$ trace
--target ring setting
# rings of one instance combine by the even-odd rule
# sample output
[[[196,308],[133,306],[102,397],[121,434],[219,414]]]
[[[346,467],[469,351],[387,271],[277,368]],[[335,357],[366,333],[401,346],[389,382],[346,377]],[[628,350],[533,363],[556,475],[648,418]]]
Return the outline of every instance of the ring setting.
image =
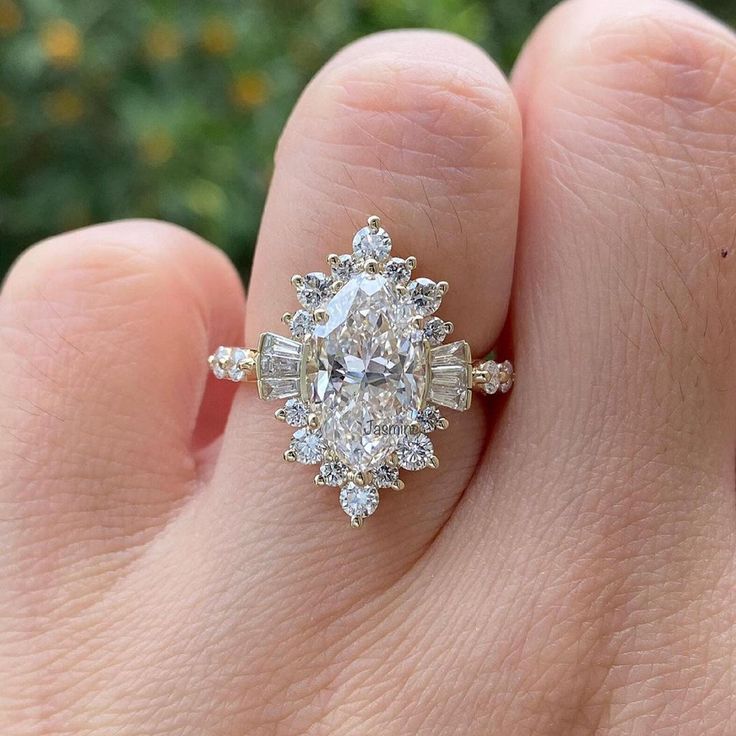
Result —
[[[290,338],[271,332],[262,333],[257,349],[220,346],[209,358],[209,366],[216,379],[256,383],[260,399],[284,401],[274,416],[294,429],[284,460],[317,466],[314,484],[339,488],[339,503],[355,528],[376,511],[381,491],[404,489],[400,472],[439,467],[430,434],[450,426],[442,410],[466,411],[470,406],[473,389],[487,394],[508,393],[515,379],[511,362],[473,361],[467,341],[445,342],[455,327],[436,315],[449,284],[414,275],[417,259],[391,256],[392,240],[375,215],[353,237],[352,253],[328,256],[329,273],[315,272],[291,277],[301,309],[281,317],[290,330]]]

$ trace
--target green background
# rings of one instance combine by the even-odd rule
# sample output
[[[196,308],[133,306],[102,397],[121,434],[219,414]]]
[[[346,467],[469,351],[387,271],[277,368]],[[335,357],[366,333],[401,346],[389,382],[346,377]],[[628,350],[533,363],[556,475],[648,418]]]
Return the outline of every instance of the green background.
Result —
[[[248,271],[278,134],[299,92],[318,68],[337,50],[355,38],[383,29],[421,26],[452,30],[480,43],[508,71],[527,35],[555,0],[324,0],[320,2],[245,0],[241,2],[172,0],[109,2],[102,0],[0,0],[0,276],[23,248],[50,234],[90,223],[131,216],[156,217],[180,223],[222,247],[245,275]],[[707,0],[698,4],[732,23],[736,18],[736,0]]]

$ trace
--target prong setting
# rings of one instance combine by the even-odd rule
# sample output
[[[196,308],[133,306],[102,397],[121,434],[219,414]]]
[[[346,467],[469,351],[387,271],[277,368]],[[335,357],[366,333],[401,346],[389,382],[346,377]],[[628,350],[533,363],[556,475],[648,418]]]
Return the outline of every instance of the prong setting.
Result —
[[[372,275],[378,274],[380,270],[380,265],[378,261],[372,258],[367,258],[364,263],[364,268],[366,272]]]
[[[257,350],[219,347],[207,360],[214,377],[240,381],[255,377],[261,399],[279,398],[287,402],[273,413],[277,420],[293,428],[291,442],[283,454],[285,462],[319,466],[313,478],[314,486],[339,488],[339,503],[356,529],[377,509],[380,492],[405,489],[402,472],[437,468],[440,464],[429,435],[450,426],[443,409],[467,410],[473,388],[489,394],[509,391],[515,379],[511,362],[472,362],[469,345],[462,340],[448,343],[444,339],[455,330],[453,323],[434,316],[448,290],[448,282],[413,276],[418,259],[391,256],[392,243],[378,216],[372,215],[353,238],[353,253],[328,255],[329,273],[315,272],[293,275],[291,281],[301,308],[282,314],[292,339],[271,332],[262,334]]]

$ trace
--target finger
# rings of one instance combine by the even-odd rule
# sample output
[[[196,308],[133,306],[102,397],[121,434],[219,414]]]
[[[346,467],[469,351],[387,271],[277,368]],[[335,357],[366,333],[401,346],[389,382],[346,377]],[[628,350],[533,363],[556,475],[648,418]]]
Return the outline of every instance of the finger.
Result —
[[[468,338],[479,355],[493,344],[504,320],[512,274],[520,161],[520,127],[511,92],[499,71],[481,50],[455,37],[431,32],[400,32],[368,38],[342,52],[312,82],[295,109],[280,142],[276,168],[260,234],[250,288],[246,344],[255,345],[261,330],[285,331],[278,316],[297,305],[290,274],[324,270],[329,252],[350,252],[352,236],[370,213],[378,214],[393,237],[393,255],[418,257],[416,273],[451,282],[440,315],[456,324],[455,337]],[[284,549],[300,545],[324,558],[324,540],[304,535],[304,525],[321,525],[370,551],[386,555],[386,540],[394,540],[390,570],[415,560],[447,517],[473,470],[486,433],[481,403],[472,412],[450,416],[451,431],[432,435],[442,467],[434,476],[429,470],[408,479],[406,494],[383,493],[381,511],[370,519],[372,531],[356,537],[339,507],[336,488],[311,490],[316,468],[282,464],[281,457],[294,431],[271,420],[275,404],[263,404],[244,388],[236,399],[223,450],[223,479],[216,484],[225,504],[231,477],[248,477],[231,491],[248,509],[248,519],[259,527],[282,528]],[[242,521],[233,532],[242,538]]]
[[[450,557],[449,575],[476,583],[482,570],[468,563],[468,549],[488,566],[508,573],[478,588],[476,595],[495,602],[491,616],[473,641],[477,649],[490,646],[504,662],[514,642],[525,641],[524,661],[567,663],[532,674],[536,693],[555,693],[532,703],[544,732],[573,731],[562,704],[584,702],[583,721],[618,725],[620,733],[631,731],[630,712],[668,714],[657,726],[712,718],[697,703],[721,703],[711,723],[728,721],[726,683],[733,660],[733,591],[735,378],[733,224],[736,217],[736,166],[732,141],[736,115],[736,40],[726,29],[689,6],[661,1],[607,3],[588,0],[562,4],[540,28],[523,55],[513,79],[525,122],[524,177],[517,278],[511,312],[518,381],[485,466],[455,514],[440,549]],[[695,663],[681,679],[663,663],[684,659]],[[456,591],[465,606],[474,598],[468,582]],[[504,693],[501,671],[489,683],[489,693]],[[656,720],[647,716],[634,729],[650,730]],[[644,676],[631,662],[655,663]],[[505,711],[502,694],[490,707]],[[707,653],[723,652],[717,663]]]
[[[353,232],[364,225],[368,213],[380,215],[393,236],[395,254],[417,255],[421,272],[442,275],[453,287],[443,301],[443,311],[454,318],[463,335],[479,353],[492,347],[505,320],[513,263],[520,161],[520,126],[515,103],[501,72],[480,49],[456,37],[436,32],[402,32],[378,34],[354,44],[337,55],[310,85],[297,106],[279,142],[276,168],[256,251],[251,288],[253,296],[247,335],[252,342],[263,330],[279,331],[283,307],[296,304],[289,275],[325,268],[325,257],[332,252],[350,252]]]
[[[68,553],[82,557],[144,542],[199,478],[194,437],[213,433],[196,425],[206,379],[201,370],[201,357],[219,340],[233,339],[242,328],[244,299],[238,277],[222,255],[183,229],[156,222],[130,221],[91,227],[46,241],[25,252],[9,274],[0,298],[0,373],[3,377],[0,399],[0,459],[4,481],[0,489],[1,504],[11,509],[2,538],[75,540]]]

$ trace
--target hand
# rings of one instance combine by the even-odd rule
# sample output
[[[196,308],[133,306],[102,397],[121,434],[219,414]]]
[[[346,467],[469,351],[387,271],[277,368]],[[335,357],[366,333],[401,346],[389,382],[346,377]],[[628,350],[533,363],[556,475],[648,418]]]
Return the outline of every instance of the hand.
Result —
[[[524,50],[510,86],[482,51],[455,37],[432,32],[398,32],[362,39],[336,56],[305,91],[282,136],[246,302],[235,271],[216,250],[176,226],[140,221],[113,223],[63,235],[27,251],[6,279],[0,309],[0,732],[5,736],[51,735],[412,734],[653,734],[709,736],[736,732],[736,603],[734,475],[736,428],[736,38],[697,10],[666,0],[574,1],[553,10]],[[505,400],[477,401],[435,442],[443,466],[409,477],[405,492],[383,494],[380,510],[360,532],[350,528],[332,489],[311,488],[312,468],[282,464],[289,434],[251,390],[208,380],[204,357],[219,344],[250,344],[294,304],[289,275],[317,268],[373,212],[381,216],[402,255],[416,254],[423,273],[451,282],[442,313],[480,356],[499,340],[516,364],[518,384]]]

